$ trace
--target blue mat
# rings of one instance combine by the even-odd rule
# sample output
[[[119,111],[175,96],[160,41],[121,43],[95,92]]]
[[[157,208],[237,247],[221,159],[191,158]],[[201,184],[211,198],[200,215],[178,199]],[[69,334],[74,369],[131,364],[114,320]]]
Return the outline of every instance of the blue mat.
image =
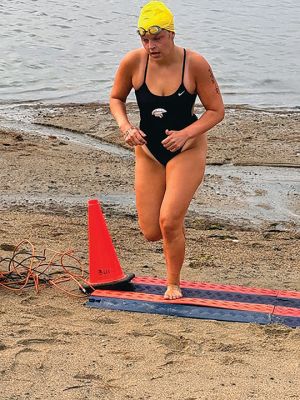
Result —
[[[175,304],[171,301],[165,301],[162,296],[166,288],[161,284],[133,283],[124,287],[124,291],[104,290],[98,290],[92,293],[87,303],[88,307],[154,314],[167,315],[181,317],[213,320],[264,324],[277,323],[286,325],[292,327],[300,327],[300,298],[296,296],[287,297],[283,297],[272,295],[241,293],[237,291],[226,291],[226,287],[222,290],[208,290],[193,288],[182,288],[184,299],[206,299],[207,302],[216,300],[220,302],[221,307],[196,305],[190,304]],[[250,310],[230,309],[229,302],[234,302],[235,308],[248,306]],[[260,307],[263,311],[265,304],[270,312],[255,311]]]

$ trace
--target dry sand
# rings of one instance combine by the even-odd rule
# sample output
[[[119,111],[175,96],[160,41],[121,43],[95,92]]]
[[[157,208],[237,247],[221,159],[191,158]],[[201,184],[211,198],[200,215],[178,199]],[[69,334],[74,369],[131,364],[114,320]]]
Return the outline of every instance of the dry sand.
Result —
[[[300,330],[278,325],[267,326],[199,320],[85,308],[85,298],[71,298],[53,288],[44,288],[38,296],[31,288],[18,295],[0,288],[1,303],[0,364],[1,389],[0,399],[141,399],[207,400],[286,399],[300,399]],[[93,136],[100,144],[104,141],[120,146],[117,130],[105,104],[52,106],[36,105],[1,111],[0,117],[0,144],[1,198],[0,257],[12,255],[6,248],[26,238],[31,240],[40,254],[46,247],[62,251],[71,247],[86,266],[87,260],[86,198],[103,196],[103,206],[108,226],[124,271],[142,275],[164,277],[164,266],[161,243],[147,243],[139,232],[132,198],[122,205],[122,195],[133,194],[134,158],[112,154],[62,138],[50,131],[42,136],[42,127],[54,126],[75,131],[85,138]],[[280,219],[252,225],[230,217],[222,219],[223,200],[205,186],[196,195],[200,205],[208,201],[220,211],[209,218],[191,210],[187,216],[187,254],[182,276],[186,280],[242,285],[278,289],[300,290],[299,249],[299,226],[296,218],[280,230]],[[210,132],[208,163],[213,164],[258,165],[278,165],[299,168],[299,113],[281,113],[229,108],[224,122]],[[299,193],[294,192],[291,204],[294,211],[299,210]],[[136,107],[130,104],[129,110],[133,123],[138,121]],[[119,196],[121,203],[114,203],[109,196]],[[37,125],[28,126],[28,114]],[[23,122],[12,128],[13,119]],[[9,113],[13,116],[9,125]]]

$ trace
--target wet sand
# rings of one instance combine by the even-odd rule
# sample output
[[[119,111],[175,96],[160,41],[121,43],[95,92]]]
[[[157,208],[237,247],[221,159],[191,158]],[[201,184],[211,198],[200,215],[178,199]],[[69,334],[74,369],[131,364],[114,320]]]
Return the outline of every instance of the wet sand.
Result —
[[[0,399],[185,399],[300,399],[299,379],[300,339],[299,330],[279,325],[261,326],[254,324],[228,323],[113,311],[88,309],[84,305],[86,300],[69,297],[52,288],[45,288],[38,296],[30,288],[18,295],[0,288],[1,301],[0,368],[1,380],[4,384],[0,394]],[[139,232],[134,205],[134,158],[131,150],[122,143],[106,104],[69,105],[34,105],[1,108],[0,113],[0,147],[1,195],[0,257],[6,257],[11,254],[6,245],[13,245],[26,238],[31,240],[40,254],[46,247],[62,251],[72,247],[77,255],[87,266],[87,242],[86,199],[100,197],[110,232],[124,271],[138,275],[164,277],[164,266],[161,243],[147,243]],[[299,246],[299,168],[300,164],[299,133],[300,113],[261,111],[228,107],[225,120],[209,133],[208,167],[205,182],[197,193],[186,218],[187,250],[182,279],[189,280],[300,291]],[[133,123],[139,122],[136,107],[130,104],[129,111]]]

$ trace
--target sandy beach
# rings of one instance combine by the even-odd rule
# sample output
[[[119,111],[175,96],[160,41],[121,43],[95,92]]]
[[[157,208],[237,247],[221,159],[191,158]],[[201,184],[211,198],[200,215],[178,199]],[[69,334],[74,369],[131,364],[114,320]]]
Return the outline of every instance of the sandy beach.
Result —
[[[46,287],[37,295],[32,287],[17,294],[0,287],[0,354],[1,400],[46,399],[72,399],[197,400],[300,399],[300,330],[280,325],[265,325],[232,323],[86,308],[86,297],[76,298],[68,296],[54,288]],[[88,269],[87,218],[87,199],[99,198],[123,270],[141,276],[164,277],[165,269],[161,243],[147,243],[139,231],[134,203],[134,158],[132,150],[123,143],[106,103],[55,105],[30,104],[16,107],[2,107],[0,111],[0,148],[1,200],[0,257],[10,257],[12,247],[24,239],[31,240],[39,254],[48,248],[60,251],[71,249]],[[300,113],[227,107],[225,120],[209,133],[208,165],[204,182],[196,194],[186,218],[187,250],[181,278],[186,280],[300,291],[300,221],[299,182],[300,150],[299,143]],[[131,122],[138,123],[139,117],[135,104],[128,106]]]

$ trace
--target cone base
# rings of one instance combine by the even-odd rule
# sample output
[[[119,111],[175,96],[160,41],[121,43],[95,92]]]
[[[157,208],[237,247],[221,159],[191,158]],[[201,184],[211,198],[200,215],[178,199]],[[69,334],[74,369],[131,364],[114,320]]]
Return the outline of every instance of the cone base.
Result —
[[[119,290],[122,288],[126,289],[125,288],[135,276],[135,274],[132,273],[126,274],[125,275],[122,279],[108,282],[96,283],[90,283],[90,287],[89,285],[82,285],[84,289],[80,289],[85,293],[88,294],[92,292],[97,289],[112,289]]]

